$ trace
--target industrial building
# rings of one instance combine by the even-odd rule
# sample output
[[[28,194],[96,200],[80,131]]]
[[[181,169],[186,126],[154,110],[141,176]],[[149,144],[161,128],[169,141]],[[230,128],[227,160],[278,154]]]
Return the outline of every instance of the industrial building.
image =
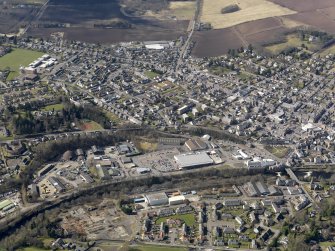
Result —
[[[85,181],[87,183],[93,183],[94,181],[90,175],[86,173],[81,173],[80,176],[84,182]]]
[[[212,158],[210,158],[206,152],[196,152],[198,153],[194,153],[182,154],[174,156],[174,158],[180,169],[185,169],[200,167],[210,165],[212,165],[214,162]]]
[[[185,146],[190,150],[188,151],[196,151],[203,150],[207,148],[207,144],[203,141],[199,139],[190,139],[185,142]]]
[[[7,199],[0,202],[0,211],[5,212],[13,208],[14,206],[15,208],[15,204],[10,200]]]
[[[243,187],[244,189],[250,197],[260,196],[261,195],[265,196],[266,195],[270,195],[271,193],[269,190],[269,188],[263,182],[259,181],[257,182],[250,182],[246,183]],[[275,195],[279,193],[275,190],[273,195]],[[270,189],[273,190],[274,188]]]
[[[39,177],[40,177],[46,174],[50,171],[56,166],[52,164],[50,164],[46,166],[39,171],[37,172],[39,173],[37,173]]]
[[[148,205],[153,206],[158,206],[165,205],[169,204],[169,199],[166,193],[157,193],[155,194],[145,195],[145,199]]]
[[[54,177],[49,177],[48,181],[49,181],[52,186],[58,191],[56,192],[63,192],[67,189],[66,188],[64,185],[58,178]]]
[[[178,196],[174,196],[169,198],[169,205],[174,205],[183,204],[185,201],[185,197],[184,195],[180,195]]]
[[[268,167],[276,165],[276,161],[275,161],[271,159],[262,159],[262,160],[258,158],[254,158],[253,160],[249,160],[245,162],[246,166],[247,166],[248,170],[263,169],[267,168]]]

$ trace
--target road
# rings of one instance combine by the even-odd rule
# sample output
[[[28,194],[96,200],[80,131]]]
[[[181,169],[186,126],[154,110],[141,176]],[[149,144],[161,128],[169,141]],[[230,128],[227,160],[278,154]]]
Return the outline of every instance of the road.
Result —
[[[190,42],[197,24],[200,13],[200,1],[202,0],[197,0],[195,14],[193,18],[190,22],[191,29],[190,30],[186,41],[182,47],[180,51],[180,53],[179,57],[177,61],[176,70],[176,72],[178,72],[180,67],[183,62]]]
[[[20,35],[24,35],[32,25],[35,22],[39,20],[42,16],[44,12],[48,6],[50,0],[47,1],[42,5],[40,9],[36,15],[20,33]]]
[[[316,202],[314,200],[306,190],[304,187],[304,183],[300,181],[294,173],[291,168],[287,168],[285,169],[287,173],[290,177],[290,178],[295,180],[300,186],[300,187],[303,191],[304,193],[313,204]]]

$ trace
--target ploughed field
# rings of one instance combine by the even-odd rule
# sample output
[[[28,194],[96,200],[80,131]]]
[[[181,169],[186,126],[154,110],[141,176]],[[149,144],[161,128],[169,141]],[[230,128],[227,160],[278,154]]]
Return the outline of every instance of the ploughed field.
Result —
[[[8,4],[7,10],[0,9],[0,33],[17,33],[20,28],[28,27],[27,31],[27,35],[48,37],[52,34],[62,32],[65,39],[78,40],[92,42],[107,43],[124,41],[176,39],[186,31],[191,17],[192,6],[185,8],[185,4],[182,5],[178,4],[167,5],[165,0],[135,0],[133,1],[123,0],[23,0],[19,0],[14,3]],[[177,15],[177,18],[170,18],[166,20],[148,15],[144,12],[151,10],[155,12],[163,11],[165,7],[173,16]],[[5,0],[0,0],[0,5],[1,3]],[[145,11],[142,9],[145,5]]]

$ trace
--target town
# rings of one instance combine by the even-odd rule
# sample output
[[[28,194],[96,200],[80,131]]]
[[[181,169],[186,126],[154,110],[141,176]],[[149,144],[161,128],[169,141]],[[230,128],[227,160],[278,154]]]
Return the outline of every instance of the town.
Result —
[[[22,216],[58,203],[77,199],[86,191],[88,196],[95,191],[109,186],[141,182],[145,183],[108,197],[102,195],[91,202],[68,205],[68,209],[58,212],[51,242],[40,244],[53,249],[70,249],[75,246],[97,248],[104,245],[100,240],[127,242],[130,246],[149,245],[218,249],[233,248],[240,250],[279,248],[291,250],[303,250],[299,244],[319,250],[332,250],[335,245],[333,228],[335,179],[333,172],[335,162],[333,104],[334,92],[335,55],[311,53],[306,48],[321,40],[324,34],[303,31],[306,45],[275,56],[261,55],[250,45],[220,57],[199,59],[191,56],[192,43],[185,45],[185,40],[120,43],[108,46],[65,40],[57,33],[49,40],[29,38],[4,37],[0,49],[0,58],[13,57],[18,50],[31,56],[32,60],[24,65],[8,67],[0,72],[1,143],[0,180],[2,187],[0,206],[0,221],[9,225]],[[297,233],[306,237],[303,241],[293,238]],[[169,183],[171,177],[178,177],[175,186]]]

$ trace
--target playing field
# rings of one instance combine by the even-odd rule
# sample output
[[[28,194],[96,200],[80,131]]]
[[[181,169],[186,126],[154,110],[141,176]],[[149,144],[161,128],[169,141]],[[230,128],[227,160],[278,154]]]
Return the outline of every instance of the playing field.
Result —
[[[294,11],[289,9],[268,1],[266,0],[238,0],[240,1],[232,0],[204,0],[203,5],[201,16],[201,21],[204,22],[210,23],[214,29],[218,29],[230,27],[246,22],[251,21],[262,19],[270,17],[282,16],[297,13]],[[237,4],[240,8],[240,10],[232,13],[222,14],[221,12],[222,8],[226,7],[233,4]]]
[[[35,60],[44,55],[44,53],[30,50],[22,49],[12,49],[14,50],[10,53],[2,57],[0,57],[0,69],[3,70],[9,67],[11,72],[7,79],[7,80],[11,80],[18,76],[19,74],[19,70],[21,66],[27,66]]]

